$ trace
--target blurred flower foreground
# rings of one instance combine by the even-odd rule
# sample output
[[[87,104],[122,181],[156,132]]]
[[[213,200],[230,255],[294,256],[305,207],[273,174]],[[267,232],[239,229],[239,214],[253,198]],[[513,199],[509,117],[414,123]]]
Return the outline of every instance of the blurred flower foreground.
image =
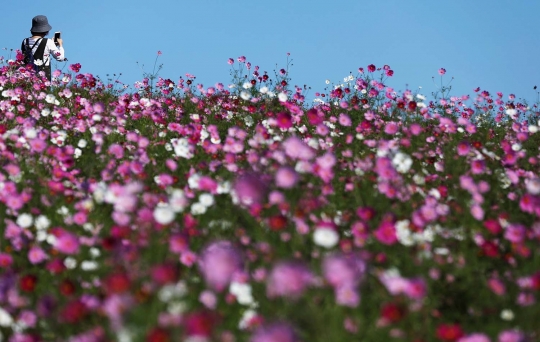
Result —
[[[269,75],[242,57],[230,60],[232,84],[204,87],[190,73],[176,81],[148,75],[131,90],[114,81],[105,82],[72,64],[67,71],[55,71],[51,83],[22,65],[20,53],[15,60],[0,59],[0,335],[4,341],[61,341],[84,342],[119,341],[241,341],[266,342],[329,341],[477,341],[519,342],[540,340],[540,142],[538,106],[518,101],[515,96],[476,89],[471,96],[449,96],[444,90],[432,100],[411,89],[398,93],[384,83],[395,71],[370,65],[318,94],[313,104],[305,102],[306,87],[292,86],[287,67]]]

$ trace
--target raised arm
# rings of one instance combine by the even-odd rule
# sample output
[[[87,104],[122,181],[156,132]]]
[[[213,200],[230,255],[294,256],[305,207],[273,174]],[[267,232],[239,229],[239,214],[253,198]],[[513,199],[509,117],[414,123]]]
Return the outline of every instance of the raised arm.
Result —
[[[50,56],[54,57],[55,59],[59,61],[63,61],[65,59],[65,55],[63,46],[62,41],[61,39],[58,40],[59,44],[58,48],[52,39],[48,39],[47,46],[47,50],[49,50],[50,54]]]

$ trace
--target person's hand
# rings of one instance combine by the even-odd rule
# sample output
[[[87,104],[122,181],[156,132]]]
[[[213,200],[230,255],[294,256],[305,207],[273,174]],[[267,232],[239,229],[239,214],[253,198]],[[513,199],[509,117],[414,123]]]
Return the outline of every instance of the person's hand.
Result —
[[[63,45],[63,40],[60,38],[56,40],[56,44],[60,47],[64,46]]]

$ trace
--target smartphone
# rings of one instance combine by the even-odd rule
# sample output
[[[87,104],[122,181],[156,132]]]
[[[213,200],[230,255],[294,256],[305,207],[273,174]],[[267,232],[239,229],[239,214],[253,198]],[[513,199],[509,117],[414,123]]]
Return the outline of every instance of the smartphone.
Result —
[[[55,32],[54,39],[55,44],[58,45],[58,39],[61,39],[61,32]]]

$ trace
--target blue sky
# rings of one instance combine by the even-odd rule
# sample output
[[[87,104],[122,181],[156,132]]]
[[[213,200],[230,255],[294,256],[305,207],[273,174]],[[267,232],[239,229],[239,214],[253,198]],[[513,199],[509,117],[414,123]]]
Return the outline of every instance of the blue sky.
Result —
[[[220,0],[172,1],[103,0],[84,1],[32,0],[3,2],[2,7],[4,15],[0,24],[0,48],[18,48],[22,39],[28,36],[32,17],[39,14],[47,15],[54,31],[61,30],[69,63],[79,62],[83,70],[107,79],[106,74],[122,74],[120,80],[130,85],[143,78],[141,68],[135,63],[144,64],[145,71],[152,71],[157,50],[163,51],[157,64],[164,64],[159,76],[176,80],[187,72],[196,75],[197,81],[207,87],[219,82],[230,83],[228,58],[245,55],[251,63],[272,74],[274,69],[285,66],[288,51],[293,61],[290,70],[293,84],[312,86],[311,94],[324,90],[326,78],[337,84],[351,72],[372,63],[377,66],[390,65],[396,74],[385,83],[398,90],[422,88],[422,93],[428,95],[437,89],[431,77],[441,83],[436,70],[446,68],[445,84],[453,76],[451,95],[471,94],[477,86],[492,92],[513,93],[530,101],[536,101],[535,85],[540,86],[540,26],[537,17],[540,12],[540,2],[528,0],[519,1],[493,0],[428,0],[416,1],[388,0],[380,1],[348,0],[322,1],[317,0],[229,1]],[[9,51],[1,51],[2,56],[9,56]]]

